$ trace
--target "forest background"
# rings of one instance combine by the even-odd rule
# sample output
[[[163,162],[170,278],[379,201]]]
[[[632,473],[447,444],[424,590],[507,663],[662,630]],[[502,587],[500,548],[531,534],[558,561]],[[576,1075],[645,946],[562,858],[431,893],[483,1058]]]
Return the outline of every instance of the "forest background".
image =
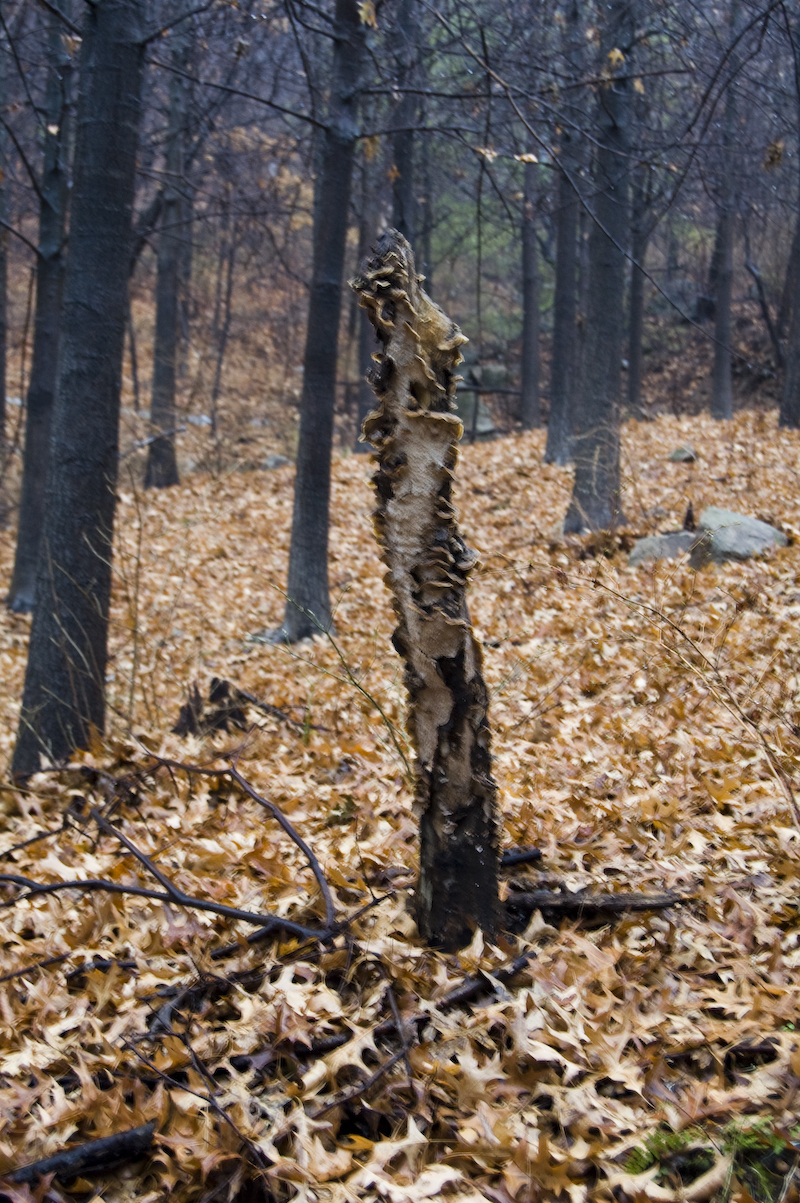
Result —
[[[798,814],[797,495],[800,407],[800,25],[792,6],[773,2],[600,4],[218,3],[25,3],[4,5],[0,27],[0,334],[4,436],[0,552],[10,603],[0,622],[0,742],[11,768],[18,746],[38,557],[47,521],[48,449],[70,425],[56,347],[80,343],[69,265],[88,193],[74,158],[101,120],[86,30],[110,11],[134,23],[141,84],[137,138],[115,138],[130,161],[130,195],[114,212],[133,232],[88,252],[119,284],[108,301],[112,335],[97,350],[112,400],[116,330],[122,408],[74,427],[80,473],[112,498],[106,601],[75,579],[103,621],[99,708],[53,772],[48,755],[2,787],[4,922],[0,974],[0,1188],[9,1198],[208,1199],[595,1199],[794,1200],[798,1192]],[[371,467],[356,437],[374,396],[363,380],[377,344],[357,300],[343,288],[388,225],[408,236],[432,296],[469,336],[457,400],[466,432],[455,485],[461,531],[478,553],[469,612],[484,652],[506,864],[499,891],[509,922],[452,955],[424,947],[412,918],[418,843],[401,661],[392,649],[393,616],[372,531]],[[694,569],[686,559],[629,567],[635,538],[687,526],[711,504],[763,519],[790,540],[759,558]],[[298,537],[298,506],[319,517],[310,550]],[[102,426],[115,448],[113,480],[94,437]],[[315,586],[293,610],[292,557],[297,581]],[[242,913],[268,916],[256,942]],[[122,157],[95,165],[113,186]],[[635,899],[615,915],[608,894]]]

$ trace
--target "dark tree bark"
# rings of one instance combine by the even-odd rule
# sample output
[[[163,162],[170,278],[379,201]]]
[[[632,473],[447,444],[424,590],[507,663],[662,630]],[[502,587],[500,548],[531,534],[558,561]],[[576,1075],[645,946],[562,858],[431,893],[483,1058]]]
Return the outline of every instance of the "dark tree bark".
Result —
[[[556,267],[553,309],[553,336],[549,416],[544,460],[548,463],[566,464],[570,459],[573,395],[579,379],[577,371],[577,269],[579,200],[572,182],[577,171],[576,134],[566,125],[560,139],[558,160],[562,170],[559,175],[556,221]],[[573,47],[579,27],[578,4],[573,0],[566,7],[565,41],[568,61],[574,67],[573,59],[576,53]]]
[[[7,154],[8,138],[4,127],[0,124],[0,447],[5,443],[6,420],[8,319],[8,287],[7,274],[8,252],[8,232],[2,223],[7,220],[7,194],[5,181],[7,177]],[[6,88],[6,57],[5,48],[0,42],[0,110],[5,110],[7,101]]]
[[[430,146],[428,137],[422,137],[420,150],[422,194],[421,202],[419,245],[421,260],[421,270],[425,280],[426,290],[429,296],[433,295],[432,235],[434,218],[433,205],[433,191],[430,164]]]
[[[60,762],[104,730],[107,643],[118,448],[120,385],[131,247],[131,225],[144,53],[141,0],[106,0],[87,7],[83,29],[69,259],[66,272],[58,382],[54,412],[45,518],[21,717],[12,764],[13,775],[23,778],[38,770],[41,761]]]
[[[732,362],[731,350],[732,326],[733,241],[737,202],[736,163],[735,158],[737,103],[735,86],[731,80],[726,90],[723,130],[722,159],[717,221],[716,272],[714,295],[715,305],[715,334],[714,361],[712,377],[711,416],[719,420],[727,420],[733,417]],[[731,0],[730,17],[730,29],[732,36],[737,30],[739,6],[738,0]],[[736,56],[732,54],[730,66],[732,74],[736,72]]]
[[[217,350],[216,364],[210,404],[211,434],[216,437],[218,433],[218,403],[221,390],[222,372],[230,331],[232,316],[232,298],[237,249],[237,223],[234,222],[224,246],[225,287],[221,302],[215,315]],[[219,284],[221,293],[221,284],[223,261],[221,259]]]
[[[145,487],[165,488],[179,483],[175,443],[176,414],[175,401],[181,258],[184,235],[182,198],[186,128],[186,82],[180,72],[186,72],[188,56],[188,34],[184,31],[177,34],[171,60],[177,71],[170,77],[168,130],[165,152],[165,179],[160,234],[158,243],[153,378],[150,419],[153,430],[163,432],[150,443],[145,475]]]
[[[395,34],[396,44],[396,80],[401,92],[399,101],[395,108],[393,119],[396,131],[392,139],[392,196],[393,204],[392,225],[413,244],[415,239],[414,136],[413,128],[416,116],[417,98],[409,91],[402,91],[412,87],[415,61],[417,53],[417,0],[400,0],[397,11]]]
[[[63,46],[61,21],[51,14],[48,24],[48,65],[45,106],[44,158],[40,184],[39,227],[36,267],[36,298],[31,372],[26,401],[26,418],[21,497],[14,567],[7,601],[12,612],[28,612],[33,608],[38,557],[43,526],[52,415],[56,382],[65,256],[64,252],[68,190],[68,165],[71,64]]]
[[[539,363],[539,279],[535,220],[536,204],[537,164],[526,161],[524,168],[524,181],[522,227],[522,288],[523,314],[520,416],[523,429],[530,430],[540,425]]]
[[[795,429],[800,428],[800,261],[794,268],[792,295],[789,305],[791,315],[785,361],[785,373],[780,407],[779,422],[782,427]],[[796,19],[792,31],[795,52],[800,59],[800,19]],[[795,240],[800,244],[800,175],[798,181],[798,214]],[[797,106],[798,128],[800,128],[800,90],[797,95]]]
[[[322,163],[316,183],[317,198],[325,200],[314,208],[313,260],[300,413],[300,423],[285,617],[275,637],[292,642],[329,628],[331,621],[328,575],[328,540],[331,460],[342,281],[355,145],[357,136],[357,92],[363,55],[364,33],[359,17],[357,0],[336,0],[334,57],[328,117],[322,138]]]
[[[356,400],[357,410],[354,449],[355,453],[368,453],[370,449],[368,443],[361,438],[363,422],[374,407],[375,398],[368,376],[372,366],[372,355],[376,347],[375,334],[366,310],[359,305],[355,294],[352,294],[357,305],[356,316],[358,339],[358,390]],[[370,164],[365,158],[362,164],[362,194],[359,230],[359,263],[364,263],[377,234],[377,200],[375,184]]]
[[[793,311],[793,301],[797,277],[800,272],[800,210],[796,219],[792,243],[782,290],[776,326],[777,337],[782,340],[786,337]]]
[[[641,393],[644,361],[643,348],[645,285],[645,276],[642,270],[648,247],[648,208],[640,169],[636,174],[633,192],[631,231],[631,253],[632,257],[629,302],[628,381],[627,399],[629,412],[635,416],[641,413]]]
[[[633,39],[633,0],[612,0],[604,6],[607,14],[601,40],[602,62],[612,64],[611,52],[618,49],[627,60],[617,65],[614,79],[598,91],[598,145],[594,162],[593,215],[589,233],[589,282],[587,303],[585,356],[580,405],[575,416],[574,454],[575,474],[572,497],[565,521],[565,533],[612,529],[622,518],[620,496],[620,422],[619,403],[624,315],[625,249],[628,239],[628,155],[631,82],[628,60]]]

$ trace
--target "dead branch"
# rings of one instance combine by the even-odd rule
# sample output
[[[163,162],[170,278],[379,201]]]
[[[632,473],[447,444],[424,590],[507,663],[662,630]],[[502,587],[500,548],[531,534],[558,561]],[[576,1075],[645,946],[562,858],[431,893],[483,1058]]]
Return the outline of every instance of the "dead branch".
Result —
[[[206,766],[196,766],[164,758],[154,757],[157,766],[183,771],[189,774],[214,777],[228,777],[236,782],[245,793],[270,813],[303,853],[308,861],[321,892],[326,910],[326,921],[329,927],[336,923],[336,911],[332,896],[318,859],[306,842],[276,805],[257,793],[240,772],[234,763],[225,768],[213,768]],[[220,758],[230,755],[221,752]]]
[[[542,853],[540,849],[530,847],[511,848],[500,856],[500,869],[505,870],[525,864],[542,861]]]
[[[4,1176],[9,1183],[32,1183],[44,1175],[53,1174],[61,1181],[104,1172],[116,1166],[142,1157],[151,1146],[156,1125],[154,1120],[138,1127],[68,1148],[51,1156],[14,1170]]]
[[[684,896],[669,892],[651,895],[636,893],[602,894],[593,895],[584,893],[570,894],[540,890],[511,894],[505,902],[506,913],[511,912],[518,923],[520,911],[527,914],[539,909],[546,916],[569,917],[584,917],[597,914],[617,914],[630,911],[637,912],[667,909],[690,900],[690,896]]]
[[[27,890],[24,894],[0,903],[0,909],[7,909],[15,905],[20,899],[51,894],[71,889],[87,892],[103,892],[141,897],[168,903],[185,908],[211,912],[233,920],[256,925],[263,930],[264,937],[277,931],[283,931],[306,939],[323,940],[329,939],[333,933],[327,929],[317,930],[277,916],[250,912],[186,895],[173,888],[171,892],[153,890],[133,885],[126,885],[102,879],[77,879],[64,882],[42,883],[14,874],[0,874],[0,883],[6,882]]]
[[[334,1098],[331,1102],[318,1109],[308,1117],[312,1120],[316,1120],[339,1106],[343,1106],[360,1099],[399,1061],[407,1056],[407,1047],[404,1042],[403,1047],[380,1065],[370,1077],[359,1086]]]

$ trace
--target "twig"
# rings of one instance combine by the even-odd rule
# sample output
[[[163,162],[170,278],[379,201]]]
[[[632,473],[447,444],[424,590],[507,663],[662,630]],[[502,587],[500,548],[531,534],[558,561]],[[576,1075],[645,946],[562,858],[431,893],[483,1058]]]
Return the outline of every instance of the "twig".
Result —
[[[310,1114],[309,1119],[316,1120],[335,1108],[357,1100],[367,1093],[397,1062],[407,1056],[407,1048],[404,1046],[384,1063],[360,1086],[335,1098],[329,1103]]]
[[[532,960],[536,958],[537,954],[536,950],[528,950],[513,961],[510,966],[500,969],[493,975],[480,974],[467,978],[461,986],[456,988],[445,995],[436,1004],[439,1009],[447,1008],[460,1005],[475,998],[479,994],[487,990],[494,991],[498,983],[504,985],[509,982]]]
[[[198,775],[216,777],[227,776],[233,779],[254,800],[264,807],[276,820],[306,857],[322,894],[326,910],[326,922],[330,928],[336,923],[336,911],[330,890],[318,860],[309,846],[275,804],[270,802],[257,793],[233,764],[226,768],[217,768],[189,765],[182,762],[154,756],[157,765]],[[230,754],[220,753],[221,758]]]
[[[52,965],[62,963],[73,955],[73,953],[63,953],[46,959],[23,968],[12,971],[0,976],[0,984],[26,975],[31,972],[48,967]]]
[[[154,1120],[144,1125],[69,1148],[51,1156],[14,1170],[4,1176],[10,1183],[31,1183],[43,1175],[53,1174],[62,1181],[89,1174],[102,1172],[122,1163],[140,1158],[146,1153],[152,1143],[156,1125]]]
[[[320,725],[301,722],[293,718],[280,708],[262,701],[250,693],[234,687],[235,696],[242,699],[257,709],[268,715],[286,723],[301,732],[307,729],[325,733],[329,732],[330,728]]]
[[[276,805],[263,797],[254,789],[239,771],[234,763],[231,763],[228,773],[250,797],[270,813],[306,857],[322,894],[325,905],[327,926],[332,927],[336,921],[336,909],[329,886],[316,856],[310,847]]]

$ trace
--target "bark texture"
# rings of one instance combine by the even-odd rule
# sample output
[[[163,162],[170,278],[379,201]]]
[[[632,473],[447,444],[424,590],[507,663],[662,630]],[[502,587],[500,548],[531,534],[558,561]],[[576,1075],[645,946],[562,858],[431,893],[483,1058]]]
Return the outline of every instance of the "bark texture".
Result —
[[[454,949],[468,943],[476,926],[490,933],[495,927],[498,892],[498,839],[495,783],[492,776],[486,688],[481,671],[482,653],[472,631],[466,601],[467,576],[478,558],[460,536],[452,503],[452,487],[462,423],[452,412],[456,380],[454,373],[465,337],[422,290],[410,246],[397,231],[389,230],[353,285],[370,315],[383,350],[371,378],[379,403],[365,423],[365,433],[377,450],[375,529],[388,570],[386,578],[399,622],[392,640],[405,663],[405,682],[409,698],[408,730],[416,753],[416,806],[420,819],[420,874],[416,897],[417,919],[422,937],[439,948]]]
[[[737,100],[735,86],[730,82],[726,90],[722,145],[722,159],[717,221],[716,268],[714,295],[715,305],[715,340],[712,380],[711,416],[720,420],[732,419],[733,415],[732,367],[731,344],[733,330],[731,309],[733,274],[733,244],[737,199],[736,162],[736,138]],[[736,33],[739,13],[739,0],[731,0],[730,17],[730,29],[732,37]],[[738,55],[732,54],[730,64],[731,76],[735,75],[738,65]]]
[[[120,382],[131,246],[131,222],[144,50],[141,41],[142,4],[137,0],[105,0],[87,8],[83,30],[69,262],[65,282],[59,374],[54,411],[46,512],[21,716],[11,771],[18,777],[30,776],[44,761],[59,762],[104,730],[107,641],[118,446]]]
[[[628,380],[627,399],[630,413],[638,416],[641,412],[641,396],[644,360],[643,346],[645,296],[645,277],[642,270],[647,252],[648,242],[647,230],[648,206],[640,171],[634,187],[631,228],[631,255],[633,261],[631,267],[629,308]]]
[[[417,98],[411,92],[417,48],[418,28],[416,6],[418,0],[400,0],[397,10],[395,35],[396,49],[396,76],[401,98],[395,107],[393,119],[396,128],[392,138],[392,174],[393,226],[413,244],[415,240],[414,144],[414,126],[416,119]]]
[[[800,259],[800,248],[796,261],[795,256],[795,247],[800,247],[800,212],[799,208],[791,259],[787,271],[787,284],[791,276],[791,291],[788,307],[790,313],[789,330],[785,360],[785,373],[781,399],[779,420],[781,427],[800,429],[800,267],[798,263]],[[795,52],[800,56],[800,17],[794,23],[792,30]],[[797,116],[800,124],[800,94],[797,96]],[[795,260],[794,269],[791,261]],[[800,187],[800,176],[797,183]]]
[[[631,166],[628,156],[631,82],[628,58],[633,39],[633,0],[614,0],[605,6],[607,18],[602,37],[603,62],[616,73],[598,90],[598,144],[595,157],[593,219],[589,233],[589,272],[584,361],[580,403],[575,418],[574,452],[575,476],[571,502],[565,519],[564,532],[611,529],[622,520],[620,496],[620,422],[619,403],[624,317],[625,249],[628,237],[628,174]]]
[[[536,201],[536,182],[537,164],[525,162],[524,179],[522,231],[522,258],[523,314],[520,417],[523,429],[530,430],[540,425],[539,358],[539,277],[535,221]]]
[[[26,402],[26,421],[20,508],[13,574],[7,600],[12,612],[29,612],[34,606],[37,565],[43,524],[52,416],[56,383],[64,270],[64,250],[68,193],[68,164],[71,64],[63,46],[61,21],[51,14],[48,25],[48,67],[45,104],[46,112],[43,167],[40,182],[39,231],[36,266],[36,297],[31,372]]]
[[[328,537],[332,440],[342,283],[357,125],[358,85],[363,55],[364,31],[359,19],[357,0],[336,0],[333,76],[327,123],[322,135],[321,165],[317,183],[317,201],[314,208],[313,260],[305,354],[287,592],[288,597],[283,624],[274,637],[293,642],[329,628],[331,620],[328,574]]]
[[[558,162],[562,170],[559,175],[556,220],[556,269],[553,308],[553,334],[549,416],[544,460],[548,463],[565,464],[570,460],[573,395],[580,378],[577,368],[577,286],[579,199],[573,184],[579,167],[575,132],[567,123],[560,136]],[[564,51],[568,68],[577,78],[580,68],[580,16],[577,0],[570,0],[565,9]]]
[[[154,433],[161,432],[149,446],[145,477],[145,487],[165,488],[180,483],[175,445],[176,411],[176,373],[181,265],[184,236],[182,192],[183,184],[187,86],[182,74],[187,68],[189,39],[186,30],[174,35],[176,39],[171,61],[177,70],[170,78],[168,129],[165,151],[165,182],[157,256],[156,306],[153,373],[150,420]]]

